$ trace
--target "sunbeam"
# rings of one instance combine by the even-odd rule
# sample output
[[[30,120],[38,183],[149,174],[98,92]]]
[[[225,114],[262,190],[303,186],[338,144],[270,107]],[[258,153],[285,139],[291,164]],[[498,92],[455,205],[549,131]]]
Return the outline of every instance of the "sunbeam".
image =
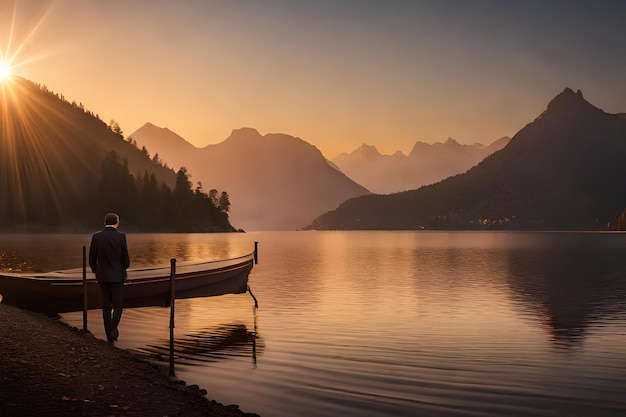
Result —
[[[44,53],[28,56],[24,56],[24,50],[31,42],[52,10],[53,4],[52,2],[47,9],[22,40],[16,42],[17,12],[17,1],[14,5],[13,12],[9,27],[9,31],[6,35],[6,45],[0,45],[0,82],[10,79],[14,75],[18,75],[19,68],[48,56],[50,53]]]
[[[52,104],[57,97],[46,88],[30,82],[23,78],[20,71],[31,63],[50,55],[51,51],[33,53],[29,47],[33,43],[52,7],[53,2],[27,32],[20,35],[18,31],[17,6],[16,2],[10,23],[8,32],[0,35],[0,59],[0,216],[6,221],[18,225],[41,221],[44,216],[54,216],[66,202],[60,200],[57,192],[61,187],[68,186],[70,168],[66,162],[70,157],[69,153],[78,153],[74,145],[65,143],[72,136],[62,113]],[[88,162],[83,161],[85,168]]]

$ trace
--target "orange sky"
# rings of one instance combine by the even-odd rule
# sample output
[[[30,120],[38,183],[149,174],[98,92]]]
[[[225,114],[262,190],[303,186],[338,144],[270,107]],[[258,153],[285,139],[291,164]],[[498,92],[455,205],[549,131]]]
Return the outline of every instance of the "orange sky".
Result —
[[[198,147],[223,141],[233,128],[254,127],[263,134],[280,132],[300,137],[318,147],[328,159],[367,143],[388,154],[398,150],[408,153],[416,141],[437,142],[452,137],[462,143],[489,143],[502,136],[514,134],[542,111],[549,100],[565,88],[581,89],[589,102],[609,112],[626,112],[626,55],[622,43],[626,36],[626,2],[601,0],[573,6],[570,1],[527,1],[523,2],[382,0],[304,1],[271,0],[211,1],[122,0],[100,1],[60,0],[10,0],[0,3],[0,50],[4,59],[15,55],[14,72],[82,104],[108,122],[114,118],[128,135],[147,122],[171,129]]]

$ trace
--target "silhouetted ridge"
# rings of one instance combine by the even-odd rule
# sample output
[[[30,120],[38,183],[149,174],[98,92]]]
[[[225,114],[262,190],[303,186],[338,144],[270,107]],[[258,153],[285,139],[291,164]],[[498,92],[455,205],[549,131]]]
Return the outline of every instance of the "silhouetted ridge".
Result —
[[[556,96],[548,103],[547,108],[551,109],[557,106],[563,105],[567,105],[567,103],[579,103],[582,101],[586,102],[582,93],[579,89],[575,93],[571,88],[567,87],[561,93]]]
[[[579,91],[566,89],[551,101],[541,116],[518,132],[504,148],[496,152],[465,173],[416,190],[384,196],[366,196],[348,200],[336,210],[321,216],[312,223],[310,229],[503,229],[602,230],[615,228],[618,217],[626,205],[626,120],[619,116],[608,114],[587,102]]]
[[[598,112],[602,112],[602,111],[588,102],[584,97],[580,89],[575,92],[570,88],[565,88],[562,92],[553,98],[548,104],[545,111],[537,118],[540,119],[552,114],[557,115],[566,114],[570,114],[573,112],[582,112],[593,109]]]

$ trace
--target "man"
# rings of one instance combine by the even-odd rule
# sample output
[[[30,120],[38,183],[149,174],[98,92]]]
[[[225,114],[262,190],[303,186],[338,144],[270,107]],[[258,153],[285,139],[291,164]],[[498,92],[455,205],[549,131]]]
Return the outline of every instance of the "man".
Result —
[[[121,318],[123,305],[123,288],[127,275],[126,270],[130,264],[126,238],[125,234],[117,230],[119,223],[119,216],[114,213],[107,213],[104,220],[105,225],[104,229],[92,235],[89,253],[89,264],[92,271],[95,275],[101,289],[103,320],[107,341],[111,344],[119,338],[118,326]]]

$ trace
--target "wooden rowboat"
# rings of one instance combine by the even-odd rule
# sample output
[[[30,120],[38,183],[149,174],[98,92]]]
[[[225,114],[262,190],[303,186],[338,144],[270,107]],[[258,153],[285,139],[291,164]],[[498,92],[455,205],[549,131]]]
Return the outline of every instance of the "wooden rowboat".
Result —
[[[77,268],[68,270],[34,274],[0,273],[0,291],[3,303],[38,312],[52,314],[83,310],[84,298],[83,268]],[[175,284],[176,299],[244,293],[249,290],[248,278],[255,261],[255,252],[243,256],[224,260],[195,263],[181,263],[176,265]],[[129,269],[124,291],[124,307],[167,306],[170,300],[170,289],[171,267]],[[86,281],[88,309],[101,308],[100,290],[93,273],[87,267]]]

